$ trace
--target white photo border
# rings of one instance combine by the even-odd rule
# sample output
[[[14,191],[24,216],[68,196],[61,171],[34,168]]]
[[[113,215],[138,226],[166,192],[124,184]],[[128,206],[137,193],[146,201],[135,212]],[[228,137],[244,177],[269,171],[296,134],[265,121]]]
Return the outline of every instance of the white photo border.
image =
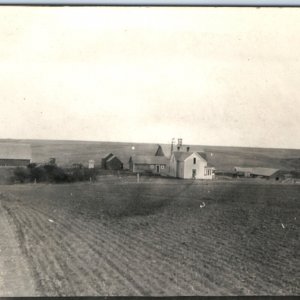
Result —
[[[91,6],[95,5],[104,6],[231,6],[254,7],[300,7],[300,0],[0,0],[0,5],[60,5]]]

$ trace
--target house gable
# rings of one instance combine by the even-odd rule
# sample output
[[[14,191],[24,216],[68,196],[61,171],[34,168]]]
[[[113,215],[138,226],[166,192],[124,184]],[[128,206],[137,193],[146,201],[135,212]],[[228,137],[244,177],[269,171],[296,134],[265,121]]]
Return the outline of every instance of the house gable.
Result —
[[[196,158],[200,159],[200,161],[204,162],[208,162],[197,152],[191,152],[191,155],[187,156],[184,160],[185,161],[192,158],[196,157]]]
[[[186,152],[180,151],[176,151],[172,153],[171,159],[174,159],[174,157],[176,161],[186,161],[188,159],[192,156],[194,156],[202,161],[206,162],[206,160],[197,152]]]

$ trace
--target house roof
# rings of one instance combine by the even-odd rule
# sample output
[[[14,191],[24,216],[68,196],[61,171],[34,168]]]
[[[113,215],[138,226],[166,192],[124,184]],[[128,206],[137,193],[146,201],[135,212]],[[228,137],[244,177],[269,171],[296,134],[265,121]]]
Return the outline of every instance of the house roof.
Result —
[[[176,160],[179,161],[183,161],[194,153],[198,154],[200,156],[204,159],[206,158],[202,157],[205,155],[201,152],[195,152],[179,151],[174,151],[173,153],[174,155]]]
[[[188,152],[178,151],[174,151],[173,153],[176,160],[179,161],[184,161],[185,159],[193,154],[193,152]]]
[[[139,155],[131,157],[133,163],[136,164],[167,164],[169,160],[166,157],[162,156],[150,156],[142,155]]]
[[[206,153],[204,152],[197,152],[198,155],[202,157],[202,158],[206,160]]]
[[[0,158],[3,159],[26,159],[31,160],[32,158],[31,146],[30,144],[12,143],[0,143]]]
[[[208,162],[207,164],[207,168],[214,168],[215,170],[215,166],[212,164]]]
[[[267,177],[271,176],[276,173],[279,169],[270,168],[258,167],[236,167],[234,168],[236,172],[248,172],[255,175],[262,176],[267,176]]]

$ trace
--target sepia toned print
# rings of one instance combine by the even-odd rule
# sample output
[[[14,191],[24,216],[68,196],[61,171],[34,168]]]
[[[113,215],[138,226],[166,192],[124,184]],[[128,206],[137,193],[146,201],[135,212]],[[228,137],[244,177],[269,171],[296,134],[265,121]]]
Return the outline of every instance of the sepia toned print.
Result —
[[[299,267],[300,117],[299,87],[300,9],[209,7],[4,7],[0,8],[0,88],[1,92],[0,167],[0,296],[188,296],[299,295],[300,287],[297,275]]]

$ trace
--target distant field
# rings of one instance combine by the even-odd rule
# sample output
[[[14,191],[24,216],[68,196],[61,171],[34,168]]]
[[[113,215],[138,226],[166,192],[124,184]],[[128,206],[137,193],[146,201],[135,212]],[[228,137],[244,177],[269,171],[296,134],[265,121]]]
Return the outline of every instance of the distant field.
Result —
[[[299,270],[299,219],[300,205],[299,201],[300,185],[261,184],[232,182],[200,182],[160,179],[153,179],[138,184],[125,178],[107,177],[103,182],[54,185],[26,185],[2,186],[0,200],[17,232],[21,249],[29,264],[39,296],[121,295],[298,295],[300,291],[299,281],[296,274]]]
[[[158,145],[154,144],[128,143],[104,142],[74,141],[36,140],[0,140],[2,142],[15,142],[30,143],[32,147],[33,162],[47,162],[50,157],[55,157],[59,165],[69,165],[73,163],[81,163],[87,166],[88,160],[93,159],[99,165],[103,156],[111,151],[118,156],[123,162],[125,167],[128,167],[128,161],[131,155],[135,154],[142,155],[154,155]],[[288,170],[300,170],[300,150],[286,149],[245,148],[239,147],[200,146],[191,145],[191,151],[198,151],[204,150],[207,154],[207,160],[215,166],[219,170],[228,171],[232,171],[234,166],[256,166],[278,168]],[[131,150],[133,145],[136,150]]]

